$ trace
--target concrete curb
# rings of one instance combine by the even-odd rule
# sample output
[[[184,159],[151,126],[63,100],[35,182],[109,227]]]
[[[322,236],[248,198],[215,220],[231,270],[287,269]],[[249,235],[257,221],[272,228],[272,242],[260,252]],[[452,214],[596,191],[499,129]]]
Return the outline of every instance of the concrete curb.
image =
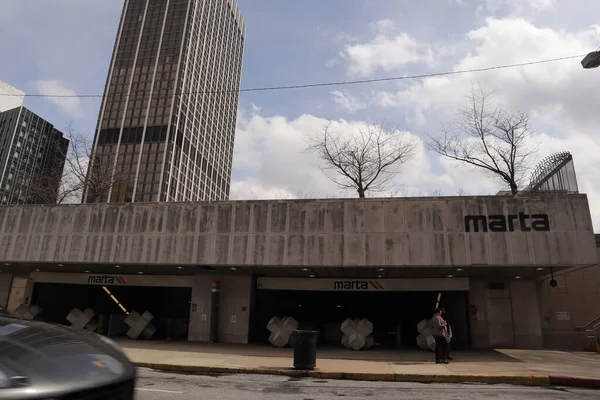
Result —
[[[554,376],[550,375],[549,378],[551,385],[555,386],[574,387],[592,389],[600,389],[600,379],[588,378],[575,377],[563,376]]]
[[[257,368],[241,367],[217,367],[190,365],[175,365],[171,364],[135,362],[136,367],[148,368],[162,371],[213,374],[250,374],[275,375],[293,377],[304,377],[324,379],[369,381],[432,383],[467,383],[490,384],[506,384],[522,386],[548,386],[552,385],[575,386],[576,380],[569,384],[554,383],[550,377],[546,375],[484,375],[466,374],[458,375],[454,374],[444,375],[377,373],[365,373],[337,372],[313,370],[296,370],[292,368],[269,368],[261,367]],[[567,382],[568,379],[578,379],[566,377],[561,381]],[[596,387],[600,389],[600,379]]]

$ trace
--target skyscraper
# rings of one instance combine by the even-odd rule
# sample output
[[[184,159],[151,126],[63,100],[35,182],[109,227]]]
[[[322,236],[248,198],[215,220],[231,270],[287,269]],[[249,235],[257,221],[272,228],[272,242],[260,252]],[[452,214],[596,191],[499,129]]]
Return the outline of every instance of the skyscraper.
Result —
[[[175,201],[202,201],[227,199],[229,194],[235,129],[245,33],[245,26],[235,0],[125,0],[100,112],[87,179],[108,179],[112,182],[105,191],[84,194],[84,202]]]
[[[55,203],[58,196],[65,160],[69,145],[69,141],[51,124],[23,106],[20,106],[0,113],[0,204],[42,204]]]

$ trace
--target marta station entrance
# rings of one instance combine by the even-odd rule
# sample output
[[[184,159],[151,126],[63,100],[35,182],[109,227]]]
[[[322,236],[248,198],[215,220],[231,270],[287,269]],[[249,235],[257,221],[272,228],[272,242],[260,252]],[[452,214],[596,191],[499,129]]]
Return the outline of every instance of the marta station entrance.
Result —
[[[468,307],[469,280],[465,278],[443,279],[313,279],[291,278],[258,278],[257,282],[256,303],[251,340],[256,343],[268,343],[269,332],[266,327],[272,317],[292,317],[298,321],[300,329],[314,329],[319,331],[319,344],[323,346],[341,346],[342,335],[341,324],[348,318],[366,318],[373,323],[373,336],[377,345],[385,348],[408,347],[416,347],[417,325],[423,318],[431,318],[439,297],[441,307],[446,308],[448,320],[454,325],[455,348],[465,348],[469,346]]]

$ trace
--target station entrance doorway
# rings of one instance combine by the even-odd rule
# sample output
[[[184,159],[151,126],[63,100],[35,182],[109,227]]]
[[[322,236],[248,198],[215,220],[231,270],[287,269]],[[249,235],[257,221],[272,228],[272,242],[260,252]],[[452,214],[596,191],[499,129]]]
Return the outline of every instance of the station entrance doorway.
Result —
[[[373,323],[373,337],[378,346],[386,348],[409,347],[416,347],[417,323],[426,318],[431,318],[439,298],[439,306],[445,308],[447,318],[453,329],[453,349],[468,348],[470,344],[468,310],[468,279],[378,279],[374,280],[269,278],[258,278],[254,318],[250,339],[256,343],[267,343],[270,332],[265,328],[273,316],[281,318],[291,316],[299,322],[299,329],[314,329],[319,331],[319,346],[341,346],[342,335],[341,324],[348,318],[366,318]]]
[[[103,275],[59,273],[33,273],[31,279],[34,284],[30,304],[39,306],[42,310],[38,318],[47,322],[71,325],[67,317],[73,309],[85,310],[90,309],[95,312],[94,321],[98,324],[96,332],[113,337],[125,337],[129,328],[124,319],[133,311],[142,316],[146,311],[153,315],[151,323],[156,329],[149,339],[158,339],[187,340],[192,287],[188,277],[174,276]]]

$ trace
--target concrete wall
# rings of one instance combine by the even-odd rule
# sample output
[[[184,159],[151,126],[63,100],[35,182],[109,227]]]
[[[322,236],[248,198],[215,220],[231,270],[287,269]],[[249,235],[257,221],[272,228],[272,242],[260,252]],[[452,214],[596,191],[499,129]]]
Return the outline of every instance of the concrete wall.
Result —
[[[548,287],[549,280],[540,281],[541,300],[546,305],[544,316],[546,320],[545,329],[545,347],[575,350],[582,350],[583,346],[588,344],[583,333],[576,327],[584,325],[600,315],[600,264],[563,275],[555,277],[558,284],[556,288]]]
[[[188,340],[193,341],[202,341],[206,342],[210,340],[211,297],[212,281],[216,279],[220,283],[219,320],[218,338],[220,342],[229,343],[248,343],[248,339],[250,319],[252,284],[252,278],[248,276],[225,277],[217,276],[195,276],[192,291],[192,304],[197,304],[197,312],[191,312],[189,325]]]
[[[201,265],[351,266],[494,265],[532,266],[537,265],[589,265],[597,263],[597,258],[588,203],[585,195],[517,198],[505,196],[470,197],[231,202],[212,203],[110,204],[55,206],[22,206],[0,207],[0,261],[18,262],[186,264]],[[512,232],[465,232],[464,215],[519,214],[548,213],[550,231]]]
[[[512,347],[519,348],[543,348],[540,308],[536,281],[522,281],[514,280],[509,282],[494,282],[494,284],[503,283],[505,288],[491,288],[489,282],[477,281],[471,281],[469,293],[469,302],[476,307],[479,315],[471,315],[471,345],[475,348],[508,348]]]
[[[512,308],[515,347],[523,349],[539,349],[543,347],[541,319],[537,287],[537,281],[512,281],[510,284],[510,292]]]

